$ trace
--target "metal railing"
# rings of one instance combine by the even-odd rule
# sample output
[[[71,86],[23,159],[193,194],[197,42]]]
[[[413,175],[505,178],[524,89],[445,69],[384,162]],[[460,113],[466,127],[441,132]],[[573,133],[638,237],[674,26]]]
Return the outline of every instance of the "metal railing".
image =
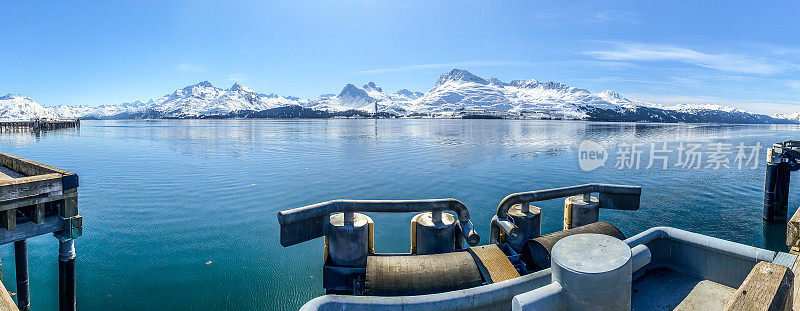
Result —
[[[441,221],[441,212],[446,211],[452,211],[457,214],[461,233],[469,245],[474,246],[480,242],[480,238],[473,228],[467,208],[463,203],[455,199],[447,199],[409,200],[336,200],[319,203],[279,212],[278,219],[281,226],[281,245],[285,247],[307,241],[324,235],[326,226],[332,213],[344,213],[345,223],[353,223],[353,213],[360,212],[394,213],[413,212],[431,212],[434,222]]]
[[[493,219],[490,228],[490,243],[494,243],[498,242],[501,230],[506,236],[515,237],[517,234],[517,228],[513,221],[508,216],[508,212],[511,207],[520,203],[522,211],[527,211],[531,202],[543,201],[552,199],[563,198],[578,195],[588,195],[592,193],[599,193],[600,208],[623,210],[637,210],[639,207],[641,191],[641,186],[617,185],[593,183],[589,184],[511,194],[505,197],[498,206],[496,215]]]

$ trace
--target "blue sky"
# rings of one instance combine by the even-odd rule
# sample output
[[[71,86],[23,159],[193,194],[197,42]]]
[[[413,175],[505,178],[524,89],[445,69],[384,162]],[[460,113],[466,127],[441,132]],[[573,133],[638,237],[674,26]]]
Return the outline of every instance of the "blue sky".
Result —
[[[158,97],[204,79],[223,89],[238,81],[259,92],[313,98],[325,93],[338,93],[346,83],[362,84],[373,80],[389,92],[404,88],[428,91],[442,72],[454,68],[466,69],[482,77],[495,76],[503,80],[523,79],[552,80],[597,92],[612,88],[627,97],[663,104],[704,103],[731,105],[758,112],[800,111],[800,2],[639,1],[570,2],[550,1],[223,1],[95,1],[5,1],[0,4],[0,30],[0,93],[22,93],[45,105],[101,105]]]

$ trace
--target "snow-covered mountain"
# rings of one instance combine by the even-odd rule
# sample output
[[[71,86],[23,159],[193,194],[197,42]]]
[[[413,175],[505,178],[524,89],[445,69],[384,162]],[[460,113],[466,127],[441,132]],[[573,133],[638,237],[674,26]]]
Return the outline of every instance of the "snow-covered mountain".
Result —
[[[800,112],[794,112],[796,113],[780,114],[773,115],[774,118],[788,120],[792,121],[796,123],[800,123]]]
[[[597,93],[552,81],[520,80],[505,82],[493,77],[485,79],[464,70],[454,69],[441,75],[430,91],[423,93],[402,89],[394,93],[388,93],[371,81],[360,87],[348,83],[338,94],[327,94],[311,100],[274,94],[260,94],[238,83],[227,89],[218,88],[206,81],[182,88],[160,98],[115,105],[43,107],[31,99],[20,95],[8,95],[0,98],[0,119],[26,119],[38,117],[59,118],[184,118],[322,117],[369,115],[375,111],[376,103],[379,112],[385,116],[477,117],[484,116],[495,117],[616,121],[755,123],[800,123],[800,114],[769,116],[746,112],[736,108],[713,105],[687,105],[665,106],[627,99],[618,93],[610,90]]]
[[[195,118],[207,116],[234,114],[243,111],[261,111],[273,108],[292,105],[299,105],[308,101],[293,98],[289,98],[273,94],[259,94],[240,84],[236,83],[227,90],[216,88],[207,80],[175,91],[158,99],[152,99],[145,102],[139,101],[114,105],[88,106],[69,106],[43,107],[31,99],[20,95],[9,95],[2,97],[6,102],[0,99],[0,117],[5,119],[12,118],[26,119],[38,117],[59,118],[63,119],[86,118]]]
[[[611,91],[595,94],[583,89],[574,88],[557,82],[540,82],[536,80],[516,80],[506,83],[494,77],[484,79],[464,70],[454,69],[442,75],[433,88],[412,105],[412,110],[420,112],[437,113],[456,113],[461,110],[471,110],[498,111],[554,118],[575,119],[585,119],[589,116],[580,108],[587,107],[616,110],[636,104]]]
[[[146,117],[177,118],[195,118],[204,116],[223,115],[245,111],[260,111],[283,106],[300,104],[298,100],[294,100],[274,94],[262,96],[237,82],[226,90],[214,87],[211,83],[204,81],[197,84],[185,87],[161,98],[153,100],[144,105],[136,104],[129,104],[135,109],[126,112],[131,115],[139,114]]]
[[[57,117],[51,109],[45,108],[30,98],[17,94],[8,94],[8,95],[0,97],[0,119],[13,120],[28,120],[32,118],[52,118]]]
[[[388,94],[380,87],[373,82],[368,82],[361,87],[357,87],[352,84],[347,84],[338,95],[333,96],[329,95],[324,95],[319,98],[308,103],[306,107],[314,109],[337,112],[356,110],[370,112],[374,112],[377,101],[379,111],[397,115],[405,115],[410,112],[409,109],[413,102],[423,96],[423,93],[410,91],[406,89],[402,89],[393,94]]]

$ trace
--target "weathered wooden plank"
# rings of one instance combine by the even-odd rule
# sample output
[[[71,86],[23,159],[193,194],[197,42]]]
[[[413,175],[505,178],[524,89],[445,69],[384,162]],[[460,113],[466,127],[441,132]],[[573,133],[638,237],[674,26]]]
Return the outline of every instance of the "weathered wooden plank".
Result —
[[[787,310],[791,309],[796,311],[800,309],[800,279],[793,279],[792,286],[791,304],[790,308],[784,308]],[[800,272],[800,260],[796,260],[791,270],[794,276],[798,275]]]
[[[793,299],[788,299],[791,295],[793,279],[793,273],[789,268],[772,263],[762,261],[756,264],[742,284],[737,290],[733,298],[724,309],[727,310],[755,310],[774,311],[783,310],[786,303],[791,303]]]
[[[0,152],[0,164],[10,168],[15,171],[31,176],[58,173],[64,175],[73,173],[68,171],[44,164],[6,153]]]
[[[45,174],[56,173],[56,171],[51,170],[47,169],[44,165],[37,165],[38,163],[19,157],[9,154],[0,152],[0,164],[20,173],[25,174],[30,176],[41,175]]]
[[[54,193],[11,200],[5,201],[0,202],[0,210],[17,209],[27,206],[38,204],[58,201],[63,200],[69,197],[73,196],[77,196],[77,192],[73,191],[71,192],[69,191],[65,194],[60,194]]]
[[[786,245],[790,247],[800,247],[800,209],[798,209],[787,223],[786,234]]]
[[[18,209],[22,214],[32,221],[37,224],[41,224],[43,222],[45,215],[45,203],[41,203],[33,205],[27,206]]]
[[[4,180],[0,180],[0,204],[4,201],[28,197],[45,194],[56,193],[60,193],[63,188],[61,179],[62,175],[54,172],[53,174],[49,174]]]
[[[5,287],[1,282],[0,284],[0,311],[19,311],[15,303],[11,297],[9,293]]]
[[[7,210],[3,211],[0,211],[0,225],[3,228],[8,231],[12,231],[16,229],[16,210]]]
[[[0,244],[6,244],[28,239],[38,236],[52,233],[64,230],[66,225],[64,220],[56,215],[51,215],[53,216],[46,217],[41,224],[37,224],[30,222],[19,223],[15,231],[0,230]]]
[[[72,188],[74,189],[64,190],[65,198],[63,204],[60,205],[59,214],[62,218],[68,218],[73,217],[78,215],[78,209],[77,205],[78,203],[77,188]]]
[[[5,166],[0,165],[0,173],[1,173],[11,178],[19,178],[29,176],[15,171]]]

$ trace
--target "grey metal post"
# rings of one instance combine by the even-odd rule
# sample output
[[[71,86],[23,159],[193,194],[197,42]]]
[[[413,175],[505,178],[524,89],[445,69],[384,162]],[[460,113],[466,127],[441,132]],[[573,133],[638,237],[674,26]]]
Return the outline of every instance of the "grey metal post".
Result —
[[[564,293],[563,297],[564,309],[569,310],[631,310],[632,272],[632,252],[630,247],[622,241],[610,236],[598,234],[579,234],[564,238],[553,246],[551,261],[552,281],[559,284],[563,289]]]
[[[25,239],[14,243],[15,257],[17,292],[17,306],[20,311],[30,311],[29,281],[27,250],[27,243]]]
[[[73,239],[63,241],[59,240],[59,311],[76,311],[75,272],[75,256],[76,258],[74,243]]]

